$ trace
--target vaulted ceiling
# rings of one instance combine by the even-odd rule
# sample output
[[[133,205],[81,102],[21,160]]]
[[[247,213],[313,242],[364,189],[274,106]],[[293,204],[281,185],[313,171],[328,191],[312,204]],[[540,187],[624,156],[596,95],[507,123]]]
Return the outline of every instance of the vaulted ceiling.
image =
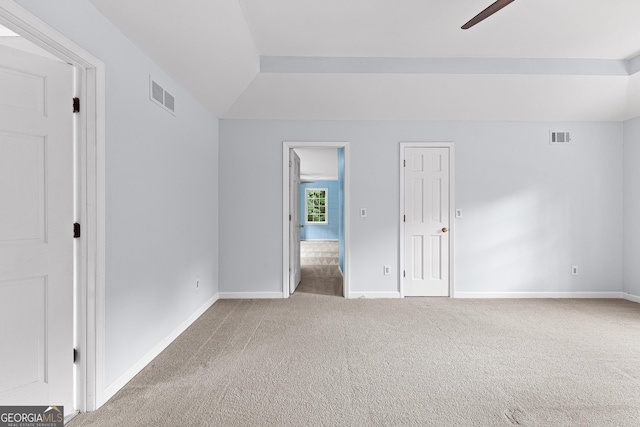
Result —
[[[178,2],[170,0],[90,0],[108,19],[220,118],[407,120],[502,120],[519,121],[542,120],[623,120],[640,115],[640,0],[519,0],[467,31],[459,28],[493,0],[214,0],[190,0]]]

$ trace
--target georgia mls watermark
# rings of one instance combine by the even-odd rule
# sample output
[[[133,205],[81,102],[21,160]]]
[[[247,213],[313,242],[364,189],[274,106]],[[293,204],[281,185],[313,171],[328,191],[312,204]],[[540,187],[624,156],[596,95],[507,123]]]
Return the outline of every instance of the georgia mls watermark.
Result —
[[[64,410],[63,406],[0,406],[0,427],[63,427],[64,421]]]

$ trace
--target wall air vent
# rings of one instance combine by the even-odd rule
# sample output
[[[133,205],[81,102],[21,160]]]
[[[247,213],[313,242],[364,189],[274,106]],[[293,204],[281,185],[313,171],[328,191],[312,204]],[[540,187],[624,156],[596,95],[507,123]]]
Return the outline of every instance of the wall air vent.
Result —
[[[150,77],[150,100],[164,109],[175,115],[175,97],[168,92],[159,84]]]
[[[563,145],[570,144],[571,141],[570,132],[561,132],[551,131],[550,134],[550,144]]]
[[[174,98],[172,95],[165,91],[164,93],[165,97],[164,102],[164,106],[172,112],[175,112],[174,107]]]
[[[164,91],[162,87],[152,80],[151,83],[151,98],[161,104],[165,103],[164,102]]]

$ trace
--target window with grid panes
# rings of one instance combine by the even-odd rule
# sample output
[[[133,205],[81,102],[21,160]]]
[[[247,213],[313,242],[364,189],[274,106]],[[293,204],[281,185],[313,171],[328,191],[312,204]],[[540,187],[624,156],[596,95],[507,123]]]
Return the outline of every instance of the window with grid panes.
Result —
[[[328,190],[325,188],[307,188],[305,193],[306,205],[306,222],[310,224],[326,224],[328,221]]]

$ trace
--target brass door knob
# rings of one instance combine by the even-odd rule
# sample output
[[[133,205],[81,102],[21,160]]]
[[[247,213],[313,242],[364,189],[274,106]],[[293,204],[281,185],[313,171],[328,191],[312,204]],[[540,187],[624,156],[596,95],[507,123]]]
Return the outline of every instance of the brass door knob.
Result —
[[[449,230],[445,227],[443,227],[442,230],[443,233],[445,233]]]

